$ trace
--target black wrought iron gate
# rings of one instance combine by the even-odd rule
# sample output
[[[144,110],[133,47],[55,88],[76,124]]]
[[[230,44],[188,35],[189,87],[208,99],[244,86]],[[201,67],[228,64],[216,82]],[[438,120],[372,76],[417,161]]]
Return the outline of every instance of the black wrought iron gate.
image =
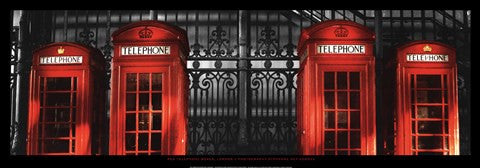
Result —
[[[296,47],[301,29],[309,26],[314,23],[332,19],[351,20],[364,25],[376,31],[377,37],[376,46],[377,77],[381,76],[383,63],[390,56],[395,45],[411,40],[437,40],[457,47],[459,71],[459,95],[461,128],[460,132],[462,153],[470,154],[470,11],[462,10],[320,10],[244,11],[174,11],[154,10],[128,11],[23,11],[19,25],[12,25],[11,40],[12,52],[10,62],[11,67],[10,76],[12,123],[11,145],[13,153],[20,154],[24,153],[28,101],[28,74],[31,63],[31,50],[51,42],[70,41],[81,42],[100,49],[110,63],[112,54],[111,33],[122,26],[135,21],[155,19],[177,25],[187,31],[191,50],[187,65],[190,80],[189,91],[189,130],[188,155],[241,154],[265,154],[280,155],[296,153],[296,85],[298,62]],[[377,104],[382,104],[381,99],[382,91],[377,89]],[[379,153],[389,153],[380,148],[383,144],[379,144]],[[381,83],[382,78],[377,78],[377,88]],[[383,114],[378,107],[377,114]],[[105,78],[109,80],[109,73]]]

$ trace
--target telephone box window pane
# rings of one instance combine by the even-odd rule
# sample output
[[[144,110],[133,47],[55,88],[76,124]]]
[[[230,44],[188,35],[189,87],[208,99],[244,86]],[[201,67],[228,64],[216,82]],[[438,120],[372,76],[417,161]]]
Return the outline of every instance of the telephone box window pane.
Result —
[[[325,149],[331,149],[335,148],[335,132],[333,131],[326,131],[325,134]]]
[[[325,72],[324,75],[324,88],[327,89],[334,89],[334,72]]]
[[[360,86],[360,77],[359,72],[350,72],[350,89],[358,89],[360,88],[359,84]]]
[[[448,134],[448,129],[449,131],[448,126],[448,121],[444,121],[444,133],[447,134]]]
[[[47,93],[46,96],[46,105],[49,106],[69,106],[70,104],[70,93]]]
[[[350,148],[360,148],[360,131],[351,131],[350,134]]]
[[[447,119],[448,119],[448,115],[449,117],[448,112],[449,114],[448,106],[444,106],[444,118]]]
[[[144,111],[150,109],[148,108],[149,106],[149,94],[147,93],[142,93],[140,94],[139,95],[139,111]]]
[[[152,93],[152,102],[153,110],[162,110],[162,104],[161,93]]]
[[[359,92],[353,91],[351,92],[350,93],[350,109],[360,109],[360,96]]]
[[[70,129],[70,124],[45,124],[45,137],[69,137]]]
[[[412,137],[412,149],[416,149],[416,138],[414,137]]]
[[[69,140],[44,140],[45,150],[44,152],[47,153],[68,153],[69,151]]]
[[[441,149],[442,147],[442,143],[443,139],[442,136],[419,136],[418,139],[418,148],[421,149]]]
[[[441,90],[418,90],[417,93],[417,102],[420,103],[441,103],[442,101],[442,95]]]
[[[338,151],[338,155],[348,155],[348,151]]]
[[[76,97],[77,99],[76,95],[78,95],[76,93],[72,93],[72,104],[70,105],[75,106],[76,106],[76,102],[77,104],[76,100],[77,101]]]
[[[327,155],[335,155],[335,151],[325,151],[324,154]]]
[[[137,81],[137,77],[136,75],[138,74],[132,73],[128,73],[127,76],[127,91],[135,91],[136,89]]]
[[[418,152],[418,155],[443,155],[443,152]]]
[[[334,92],[325,92],[325,97],[324,95],[325,99],[325,109],[334,109],[335,107],[335,99]]]
[[[65,91],[69,91],[71,87],[71,77],[56,77],[54,78],[47,78],[47,91],[56,91],[60,90]]]
[[[446,90],[444,90],[444,103],[448,103],[448,99],[449,99],[448,95],[448,91]]]
[[[442,106],[418,106],[417,108],[418,118],[441,118],[442,116]]]
[[[161,130],[161,113],[154,113],[152,118],[153,118],[152,121],[153,119],[152,123],[153,121],[152,126],[152,130]]]
[[[44,91],[44,79],[46,78],[42,77],[40,79],[40,91]]]
[[[161,133],[152,133],[151,144],[151,150],[160,150],[161,148]]]
[[[412,105],[411,108],[411,116],[414,120],[416,116],[415,108],[415,105]]]
[[[448,136],[445,136],[444,141],[445,139],[444,147],[445,149],[449,149],[449,140]]]
[[[153,73],[152,76],[152,90],[155,91],[161,91],[162,85],[162,77],[160,73]]]
[[[134,131],[136,128],[136,114],[126,114],[126,131]]]
[[[361,154],[360,151],[350,151],[350,155],[360,155]]]
[[[350,128],[353,129],[359,129],[360,127],[360,112],[350,112]]]
[[[149,114],[147,113],[139,113],[139,120],[138,118],[139,124],[139,130],[148,130],[149,122]]]
[[[337,136],[338,141],[337,146],[339,148],[348,148],[348,131],[339,131],[338,134],[338,138]]]
[[[149,138],[148,137],[148,133],[140,133],[138,139],[138,150],[148,150],[148,142]]]
[[[125,140],[125,147],[127,151],[131,151],[133,150],[134,152],[136,145],[136,138],[135,133],[126,133]]]
[[[135,111],[136,109],[136,94],[134,93],[127,93],[126,96],[126,110],[129,111]]]
[[[347,108],[348,101],[347,92],[338,92],[338,109],[347,109],[348,107]]]
[[[442,132],[442,122],[440,121],[419,121],[418,124],[418,131],[419,133],[432,134],[441,134]]]
[[[417,88],[441,88],[441,76],[439,75],[417,75]]]
[[[325,119],[325,127],[328,129],[334,129],[335,127],[335,112],[326,112]]]
[[[148,91],[149,89],[149,74],[145,73],[141,73],[139,76],[140,83],[139,86],[139,90],[142,91]]]
[[[51,108],[49,109],[44,109],[45,113],[45,121],[48,122],[69,122],[70,120],[70,109],[68,108]]]
[[[416,130],[418,130],[414,128],[416,128],[415,123],[415,121],[412,121],[412,127],[411,125],[412,134],[416,133]]]
[[[346,89],[347,87],[347,72],[337,72],[337,89]]]
[[[73,90],[76,91],[77,89],[77,77],[72,78],[74,79],[73,86],[74,84]]]
[[[348,126],[348,122],[347,124],[348,119],[347,116],[347,112],[337,112],[338,116],[337,115],[338,122],[337,120],[338,128],[347,128]]]
[[[72,117],[72,122],[75,122],[76,120],[76,108],[73,108],[72,111],[72,115],[71,113]]]

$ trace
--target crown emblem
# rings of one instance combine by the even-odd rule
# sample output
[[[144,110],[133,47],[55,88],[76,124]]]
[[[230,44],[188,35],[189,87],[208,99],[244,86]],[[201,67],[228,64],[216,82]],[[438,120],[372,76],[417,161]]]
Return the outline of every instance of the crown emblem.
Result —
[[[348,31],[348,30],[340,26],[341,27],[336,28],[334,31],[335,36],[338,37],[347,37],[349,32]]]
[[[431,52],[432,50],[432,48],[430,46],[426,45],[423,47],[423,51],[426,52]]]
[[[144,29],[140,30],[138,34],[140,38],[151,38],[153,34],[153,31],[149,29],[146,27]]]
[[[64,47],[63,49],[61,45],[57,50],[58,55],[59,54],[63,54],[64,52]]]

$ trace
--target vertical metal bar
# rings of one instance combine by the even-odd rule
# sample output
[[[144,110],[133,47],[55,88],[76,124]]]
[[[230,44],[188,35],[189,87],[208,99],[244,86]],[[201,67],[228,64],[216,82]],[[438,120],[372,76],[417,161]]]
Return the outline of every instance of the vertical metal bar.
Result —
[[[240,10],[238,16],[239,14],[238,24],[239,30],[238,35],[239,33],[238,41],[239,39],[239,59],[238,63],[239,75],[239,117],[240,121],[239,134],[238,145],[241,147],[237,149],[243,149],[244,146],[248,145],[247,136],[247,130],[246,126],[247,114],[247,87],[249,79],[247,77],[248,64],[247,55],[248,57],[247,49],[249,41],[249,33],[248,28],[249,28],[248,24],[250,18],[249,16],[249,12],[244,10]],[[244,154],[246,153],[241,153]]]
[[[157,20],[158,18],[158,14],[156,10],[150,10],[149,13],[149,19],[152,20]]]
[[[375,41],[375,50],[376,78],[375,77],[376,84],[375,88],[376,94],[376,126],[377,124],[376,131],[379,133],[383,131],[382,129],[385,129],[383,125],[381,124],[385,124],[387,123],[383,123],[384,119],[384,115],[382,112],[382,106],[383,102],[382,95],[383,94],[382,83],[380,76],[382,76],[383,69],[382,65],[383,61],[383,38],[382,29],[383,31],[382,24],[382,11],[380,10],[375,10],[375,32],[376,36]],[[378,136],[383,139],[382,140],[377,142],[377,146],[379,146],[377,153],[380,153],[384,151],[379,147],[384,147],[385,143],[385,139],[381,136]]]
[[[64,13],[64,19],[63,24],[64,22],[63,27],[63,36],[64,34],[63,41],[65,41],[66,42],[68,37],[67,34],[68,30],[67,26],[68,28],[68,10],[65,10]]]

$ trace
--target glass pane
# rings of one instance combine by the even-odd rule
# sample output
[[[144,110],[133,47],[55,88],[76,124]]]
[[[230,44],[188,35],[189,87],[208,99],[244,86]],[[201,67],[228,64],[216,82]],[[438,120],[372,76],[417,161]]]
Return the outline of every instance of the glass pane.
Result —
[[[350,109],[360,109],[360,97],[359,92],[353,91],[351,92],[350,93]]]
[[[350,151],[350,155],[360,155],[361,154],[360,151]]]
[[[76,106],[77,101],[76,97],[77,98],[76,96],[78,95],[76,93],[72,93],[72,104],[70,105],[75,106]]]
[[[45,136],[48,137],[69,137],[70,129],[70,124],[45,124]]]
[[[335,127],[335,112],[326,112],[325,119],[325,127],[328,128],[334,129]]]
[[[162,85],[162,77],[160,73],[153,73],[152,76],[152,90],[157,91],[161,91]]]
[[[347,112],[337,112],[338,116],[337,117],[338,120],[337,121],[338,126],[336,127],[341,128],[348,128],[348,123]]]
[[[160,150],[161,148],[161,133],[152,133],[151,144],[151,150]]]
[[[327,109],[334,109],[335,107],[335,101],[334,92],[325,92],[324,98],[325,96],[325,101],[324,108]]]
[[[449,131],[448,125],[448,121],[444,121],[444,132],[445,134],[449,134],[448,129]]]
[[[348,151],[338,151],[338,155],[348,155]]]
[[[418,139],[418,148],[421,149],[440,149],[442,148],[442,144],[443,138],[440,136],[419,136]]]
[[[444,119],[448,119],[449,117],[448,118],[449,114],[448,116],[449,113],[448,106],[444,106]]]
[[[139,111],[142,111],[149,110],[149,94],[147,93],[140,93],[139,96]]]
[[[337,137],[338,139],[337,148],[348,148],[348,131],[339,131],[338,133],[338,137]]]
[[[418,155],[443,155],[443,152],[418,152]]]
[[[347,72],[337,72],[337,89],[346,89],[347,87]]]
[[[152,114],[153,116],[152,130],[161,130],[161,126],[162,122],[161,117],[161,113],[154,113]]]
[[[439,75],[417,75],[417,88],[441,88],[441,76]]]
[[[415,122],[415,121],[412,121],[412,126],[411,127],[412,133],[416,133],[417,128],[416,130],[415,127],[416,129]]]
[[[45,121],[48,122],[69,122],[70,120],[70,109],[68,108],[52,108],[48,109],[43,109],[46,111],[45,116]]]
[[[413,73],[410,77],[410,86],[412,89],[413,91],[414,85],[414,76]],[[413,95],[413,94],[412,93],[412,95]]]
[[[74,82],[73,85],[74,83],[73,90],[76,91],[77,89],[77,77],[73,77],[74,81]]]
[[[153,110],[162,110],[162,104],[161,93],[152,93],[152,102]]]
[[[360,127],[360,112],[350,112],[350,128],[353,129],[359,129]]]
[[[347,92],[338,92],[338,109],[347,109],[348,107],[347,108],[348,101]]]
[[[334,72],[325,72],[324,75],[324,88],[327,89],[334,89]]]
[[[125,140],[125,148],[128,152],[129,151],[135,150],[136,142],[135,143],[136,139],[135,133],[126,133]]]
[[[137,78],[136,75],[138,74],[132,73],[127,73],[127,91],[135,91],[136,89],[137,82]]]
[[[442,116],[442,106],[418,106],[417,108],[418,118],[441,118]]]
[[[411,116],[414,120],[416,116],[415,108],[415,105],[412,105],[411,108]]]
[[[325,149],[331,149],[335,148],[335,132],[333,131],[326,131],[325,134]]]
[[[442,122],[440,121],[419,121],[418,124],[418,131],[419,133],[432,134],[441,134],[442,132]]]
[[[327,155],[335,155],[335,151],[324,151],[324,154]]]
[[[149,138],[148,137],[148,133],[140,133],[138,139],[138,150],[148,150],[148,142]]]
[[[417,102],[422,103],[441,103],[442,101],[442,97],[441,90],[418,90],[417,93]]]
[[[75,122],[76,120],[76,108],[72,108],[72,115],[71,113],[72,117],[72,122]]]
[[[134,131],[136,128],[136,114],[126,114],[126,131]]]
[[[412,136],[412,149],[416,149],[416,137],[414,136]]]
[[[147,113],[139,113],[139,120],[138,118],[139,126],[139,130],[148,130],[149,124],[149,114]]]
[[[75,140],[72,140],[72,147],[71,145],[72,149],[72,152],[75,152]]]
[[[46,153],[68,153],[69,151],[69,140],[44,140],[45,152]]]
[[[139,90],[142,91],[148,91],[149,89],[149,74],[147,73],[141,73],[139,76],[140,83],[139,84]]]
[[[126,110],[129,111],[135,111],[136,109],[136,94],[134,93],[127,93],[126,96]]]
[[[360,131],[351,131],[350,134],[350,148],[360,148]]]
[[[47,93],[46,96],[46,105],[49,106],[69,106],[70,104],[70,93]]]
[[[444,147],[445,149],[449,149],[449,140],[448,136],[445,136],[444,139],[445,140]]]
[[[444,93],[444,103],[447,104],[448,102],[449,97],[448,96],[448,91],[447,90],[443,91]]]
[[[71,77],[56,77],[54,78],[47,78],[47,91],[60,90],[69,91],[71,87]]]
[[[44,79],[46,78],[42,77],[40,79],[40,91],[44,91]]]
[[[350,72],[350,89],[359,89],[360,81],[359,76],[359,72]]]

